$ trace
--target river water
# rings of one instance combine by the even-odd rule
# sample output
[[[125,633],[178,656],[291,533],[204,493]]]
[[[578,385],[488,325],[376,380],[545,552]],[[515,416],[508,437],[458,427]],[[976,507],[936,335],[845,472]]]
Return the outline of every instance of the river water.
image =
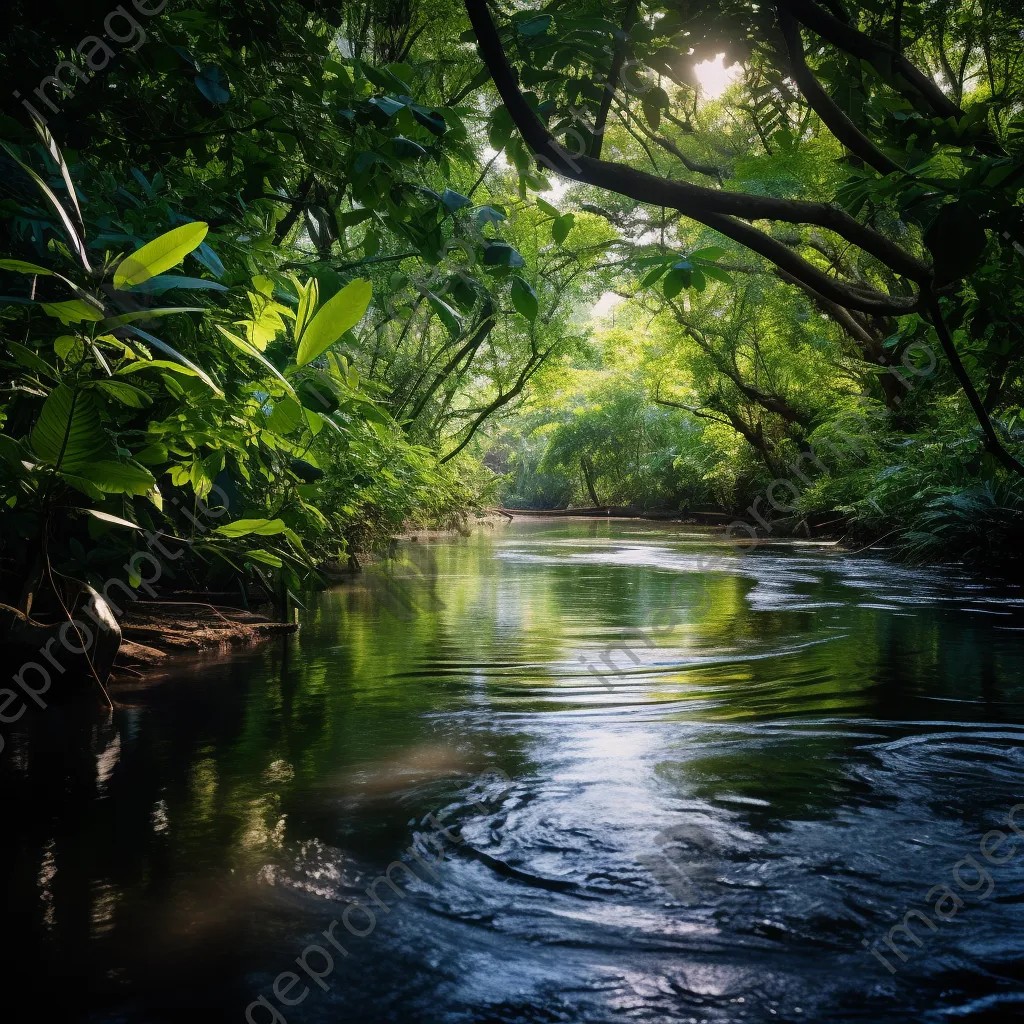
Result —
[[[7,987],[37,1008],[32,1019],[140,1024],[192,1020],[439,1024],[509,1022],[1001,1021],[1024,1018],[1024,805],[1009,828],[1007,814],[1024,800],[1024,589],[946,568],[914,569],[820,545],[768,544],[740,551],[697,529],[644,523],[524,521],[456,539],[401,543],[388,559],[309,603],[299,636],[235,656],[183,666],[174,676],[119,690],[112,719],[80,706],[55,706],[9,729],[1,761]]]

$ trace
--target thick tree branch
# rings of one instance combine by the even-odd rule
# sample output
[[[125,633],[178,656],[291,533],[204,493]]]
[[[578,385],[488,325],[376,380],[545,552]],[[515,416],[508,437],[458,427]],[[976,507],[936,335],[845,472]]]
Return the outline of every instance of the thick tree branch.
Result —
[[[806,63],[799,25],[783,3],[779,3],[776,8],[780,26],[790,58],[794,78],[808,103],[839,142],[843,144],[848,150],[882,175],[898,172],[902,169],[873,144],[857,127],[828,95]]]
[[[952,117],[958,120],[964,116],[963,111],[944,94],[937,84],[889,44],[875,40],[827,12],[813,0],[778,0],[778,6],[786,8],[802,23],[833,45],[851,55],[867,61],[899,89],[901,77],[906,84],[900,90],[907,93],[907,84],[913,93],[923,98],[934,113],[943,118]]]
[[[581,154],[574,157],[556,142],[522,95],[484,0],[465,0],[484,60],[509,113],[528,146],[533,150],[539,162],[568,178],[616,192],[640,202],[668,207],[696,220],[751,248],[842,305],[870,312],[903,313],[913,308],[916,300],[851,288],[833,280],[766,234],[734,218],[760,218],[815,225],[833,230],[899,273],[921,284],[930,278],[930,268],[885,237],[836,208],[823,204],[785,200],[706,188],[667,179]]]

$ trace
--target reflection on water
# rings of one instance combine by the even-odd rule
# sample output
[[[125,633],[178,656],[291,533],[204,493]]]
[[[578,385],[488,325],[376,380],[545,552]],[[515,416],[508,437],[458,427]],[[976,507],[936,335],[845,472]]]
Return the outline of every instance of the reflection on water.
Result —
[[[103,1022],[243,1021],[249,1005],[254,1022],[839,1021],[998,1021],[1023,1015],[1024,845],[1007,827],[1007,812],[1024,798],[1024,591],[944,569],[914,570],[813,545],[767,545],[740,553],[693,529],[627,523],[534,521],[450,541],[400,545],[390,560],[318,599],[298,636],[226,661],[199,662],[173,679],[121,691],[112,720],[88,707],[55,707],[14,727],[2,758],[7,971],[56,1020]],[[350,941],[322,988],[306,975],[283,995],[309,994],[291,1006],[273,988],[298,957],[392,862],[427,833],[430,813],[460,834],[433,878],[421,871],[402,899],[377,912],[373,933]],[[960,898],[955,916],[896,938],[904,963],[883,942],[909,910],[933,912],[927,893],[945,884]],[[472,783],[495,766],[513,780],[494,805],[481,805]],[[994,863],[982,859],[982,836],[1000,827],[1008,836]],[[953,868],[969,855],[991,875],[991,888],[969,867]],[[899,970],[891,973],[868,949],[880,949]]]

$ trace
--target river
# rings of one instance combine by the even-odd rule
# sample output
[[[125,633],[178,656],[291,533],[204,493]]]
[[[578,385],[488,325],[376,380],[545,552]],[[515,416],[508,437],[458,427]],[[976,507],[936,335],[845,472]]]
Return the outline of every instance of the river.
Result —
[[[784,543],[734,550],[713,533],[662,523],[519,521],[456,539],[407,541],[358,578],[309,600],[298,636],[240,654],[182,665],[171,677],[118,688],[113,717],[80,705],[57,705],[9,727],[1,762],[7,987],[46,1020],[147,1024],[166,1021],[487,1024],[502,1022],[920,1022],[1024,1020],[1024,805],[1010,828],[1007,815],[1024,800],[1024,589],[947,568],[906,568],[876,553],[844,554],[827,545]]]

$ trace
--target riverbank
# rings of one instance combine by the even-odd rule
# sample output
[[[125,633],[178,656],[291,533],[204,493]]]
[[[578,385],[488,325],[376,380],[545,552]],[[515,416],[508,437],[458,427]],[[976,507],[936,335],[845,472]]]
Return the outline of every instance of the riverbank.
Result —
[[[168,668],[179,657],[206,651],[251,646],[298,630],[298,623],[274,621],[259,613],[230,606],[201,602],[170,600],[138,603],[127,609],[121,623],[121,644],[113,663],[109,681],[114,683],[131,680]]]
[[[140,601],[127,608],[121,622],[121,645],[114,659],[109,682],[116,683],[132,681],[170,669],[178,659],[214,650],[249,647],[297,631],[298,621],[273,621],[270,601],[247,609],[236,606],[237,596],[229,593],[169,595],[166,600]],[[475,529],[490,529],[509,522],[508,516],[488,513],[447,528],[421,528],[410,526],[392,537],[392,541],[408,541],[449,539],[456,535],[469,536]],[[360,557],[347,567],[324,565],[321,570],[328,585],[358,575],[361,570],[360,560],[373,562],[373,552],[360,552]]]

